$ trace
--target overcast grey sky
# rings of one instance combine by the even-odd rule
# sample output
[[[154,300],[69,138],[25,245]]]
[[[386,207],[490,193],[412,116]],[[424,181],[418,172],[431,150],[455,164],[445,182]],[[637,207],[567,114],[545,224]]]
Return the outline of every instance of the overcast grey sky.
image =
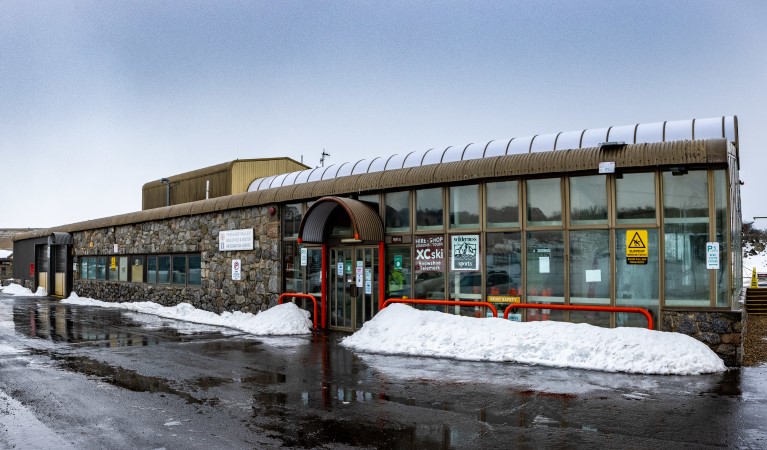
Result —
[[[326,164],[438,147],[564,131],[658,121],[738,115],[740,123],[744,221],[767,213],[767,152],[767,115],[765,107],[767,68],[767,2],[760,0],[438,2],[290,1],[0,1],[0,227],[48,227],[141,210],[141,186],[148,181],[236,159],[287,156],[317,166],[323,148],[331,155]]]

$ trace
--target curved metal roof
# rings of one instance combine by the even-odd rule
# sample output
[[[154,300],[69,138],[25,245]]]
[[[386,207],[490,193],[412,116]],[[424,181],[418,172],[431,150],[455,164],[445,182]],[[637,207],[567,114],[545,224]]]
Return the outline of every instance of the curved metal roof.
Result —
[[[299,243],[323,243],[325,239],[325,231],[328,219],[334,212],[340,208],[350,217],[353,238],[360,241],[368,241],[379,242],[383,241],[384,235],[383,225],[377,211],[374,210],[369,206],[357,200],[333,196],[327,196],[319,199],[307,210],[299,227],[298,236]]]
[[[474,143],[462,146],[451,146],[444,149],[433,148],[428,150],[411,152],[344,163],[339,166],[334,165],[253,180],[248,190],[250,192],[320,180],[329,180],[341,177],[409,168],[506,155],[589,148],[594,148],[605,142],[622,142],[626,144],[671,142],[676,141],[724,138],[735,144],[737,154],[738,143],[737,116],[724,116],[711,118],[682,120],[608,127],[538,135],[516,138],[505,141],[491,141],[484,144]]]

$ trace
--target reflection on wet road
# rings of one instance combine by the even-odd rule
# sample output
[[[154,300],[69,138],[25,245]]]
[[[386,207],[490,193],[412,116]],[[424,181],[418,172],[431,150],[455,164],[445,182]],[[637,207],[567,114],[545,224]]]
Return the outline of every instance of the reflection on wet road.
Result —
[[[48,299],[3,297],[0,293],[0,340],[24,351],[23,357],[0,354],[0,389],[33,408],[47,425],[80,446],[94,443],[71,431],[89,427],[90,412],[76,412],[66,406],[84,394],[91,397],[80,401],[126,425],[117,430],[110,430],[96,442],[116,448],[129,448],[128,441],[146,446],[217,448],[249,447],[446,448],[563,447],[600,446],[640,448],[660,447],[701,448],[711,447],[758,448],[767,446],[767,388],[763,384],[766,368],[732,370],[719,374],[683,377],[618,374],[493,363],[462,362],[437,359],[353,354],[337,344],[346,335],[332,332],[301,337],[256,338],[221,328],[196,325],[111,309],[64,305]],[[38,369],[47,365],[72,382],[62,386],[61,376]],[[39,394],[41,379],[48,394]],[[93,383],[112,387],[93,389]]]

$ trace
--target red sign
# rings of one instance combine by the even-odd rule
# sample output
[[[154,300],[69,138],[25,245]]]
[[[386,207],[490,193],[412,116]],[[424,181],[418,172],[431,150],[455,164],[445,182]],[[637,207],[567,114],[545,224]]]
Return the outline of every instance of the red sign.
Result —
[[[445,270],[444,249],[444,235],[428,235],[426,236],[417,236],[415,239],[415,249],[416,253],[415,264],[415,268],[417,272],[441,272]]]
[[[30,277],[34,277],[35,275],[35,264],[33,263],[30,264],[29,275]]]

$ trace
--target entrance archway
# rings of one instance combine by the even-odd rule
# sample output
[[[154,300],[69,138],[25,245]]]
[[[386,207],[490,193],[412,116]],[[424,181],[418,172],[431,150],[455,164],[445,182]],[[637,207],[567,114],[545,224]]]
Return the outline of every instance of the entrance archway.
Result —
[[[384,300],[385,290],[384,281],[384,228],[378,212],[366,203],[353,199],[329,196],[321,198],[310,207],[304,215],[298,231],[298,243],[302,245],[320,244],[322,249],[322,289],[323,327],[352,331],[358,329],[378,312]],[[329,316],[329,325],[325,320]]]

